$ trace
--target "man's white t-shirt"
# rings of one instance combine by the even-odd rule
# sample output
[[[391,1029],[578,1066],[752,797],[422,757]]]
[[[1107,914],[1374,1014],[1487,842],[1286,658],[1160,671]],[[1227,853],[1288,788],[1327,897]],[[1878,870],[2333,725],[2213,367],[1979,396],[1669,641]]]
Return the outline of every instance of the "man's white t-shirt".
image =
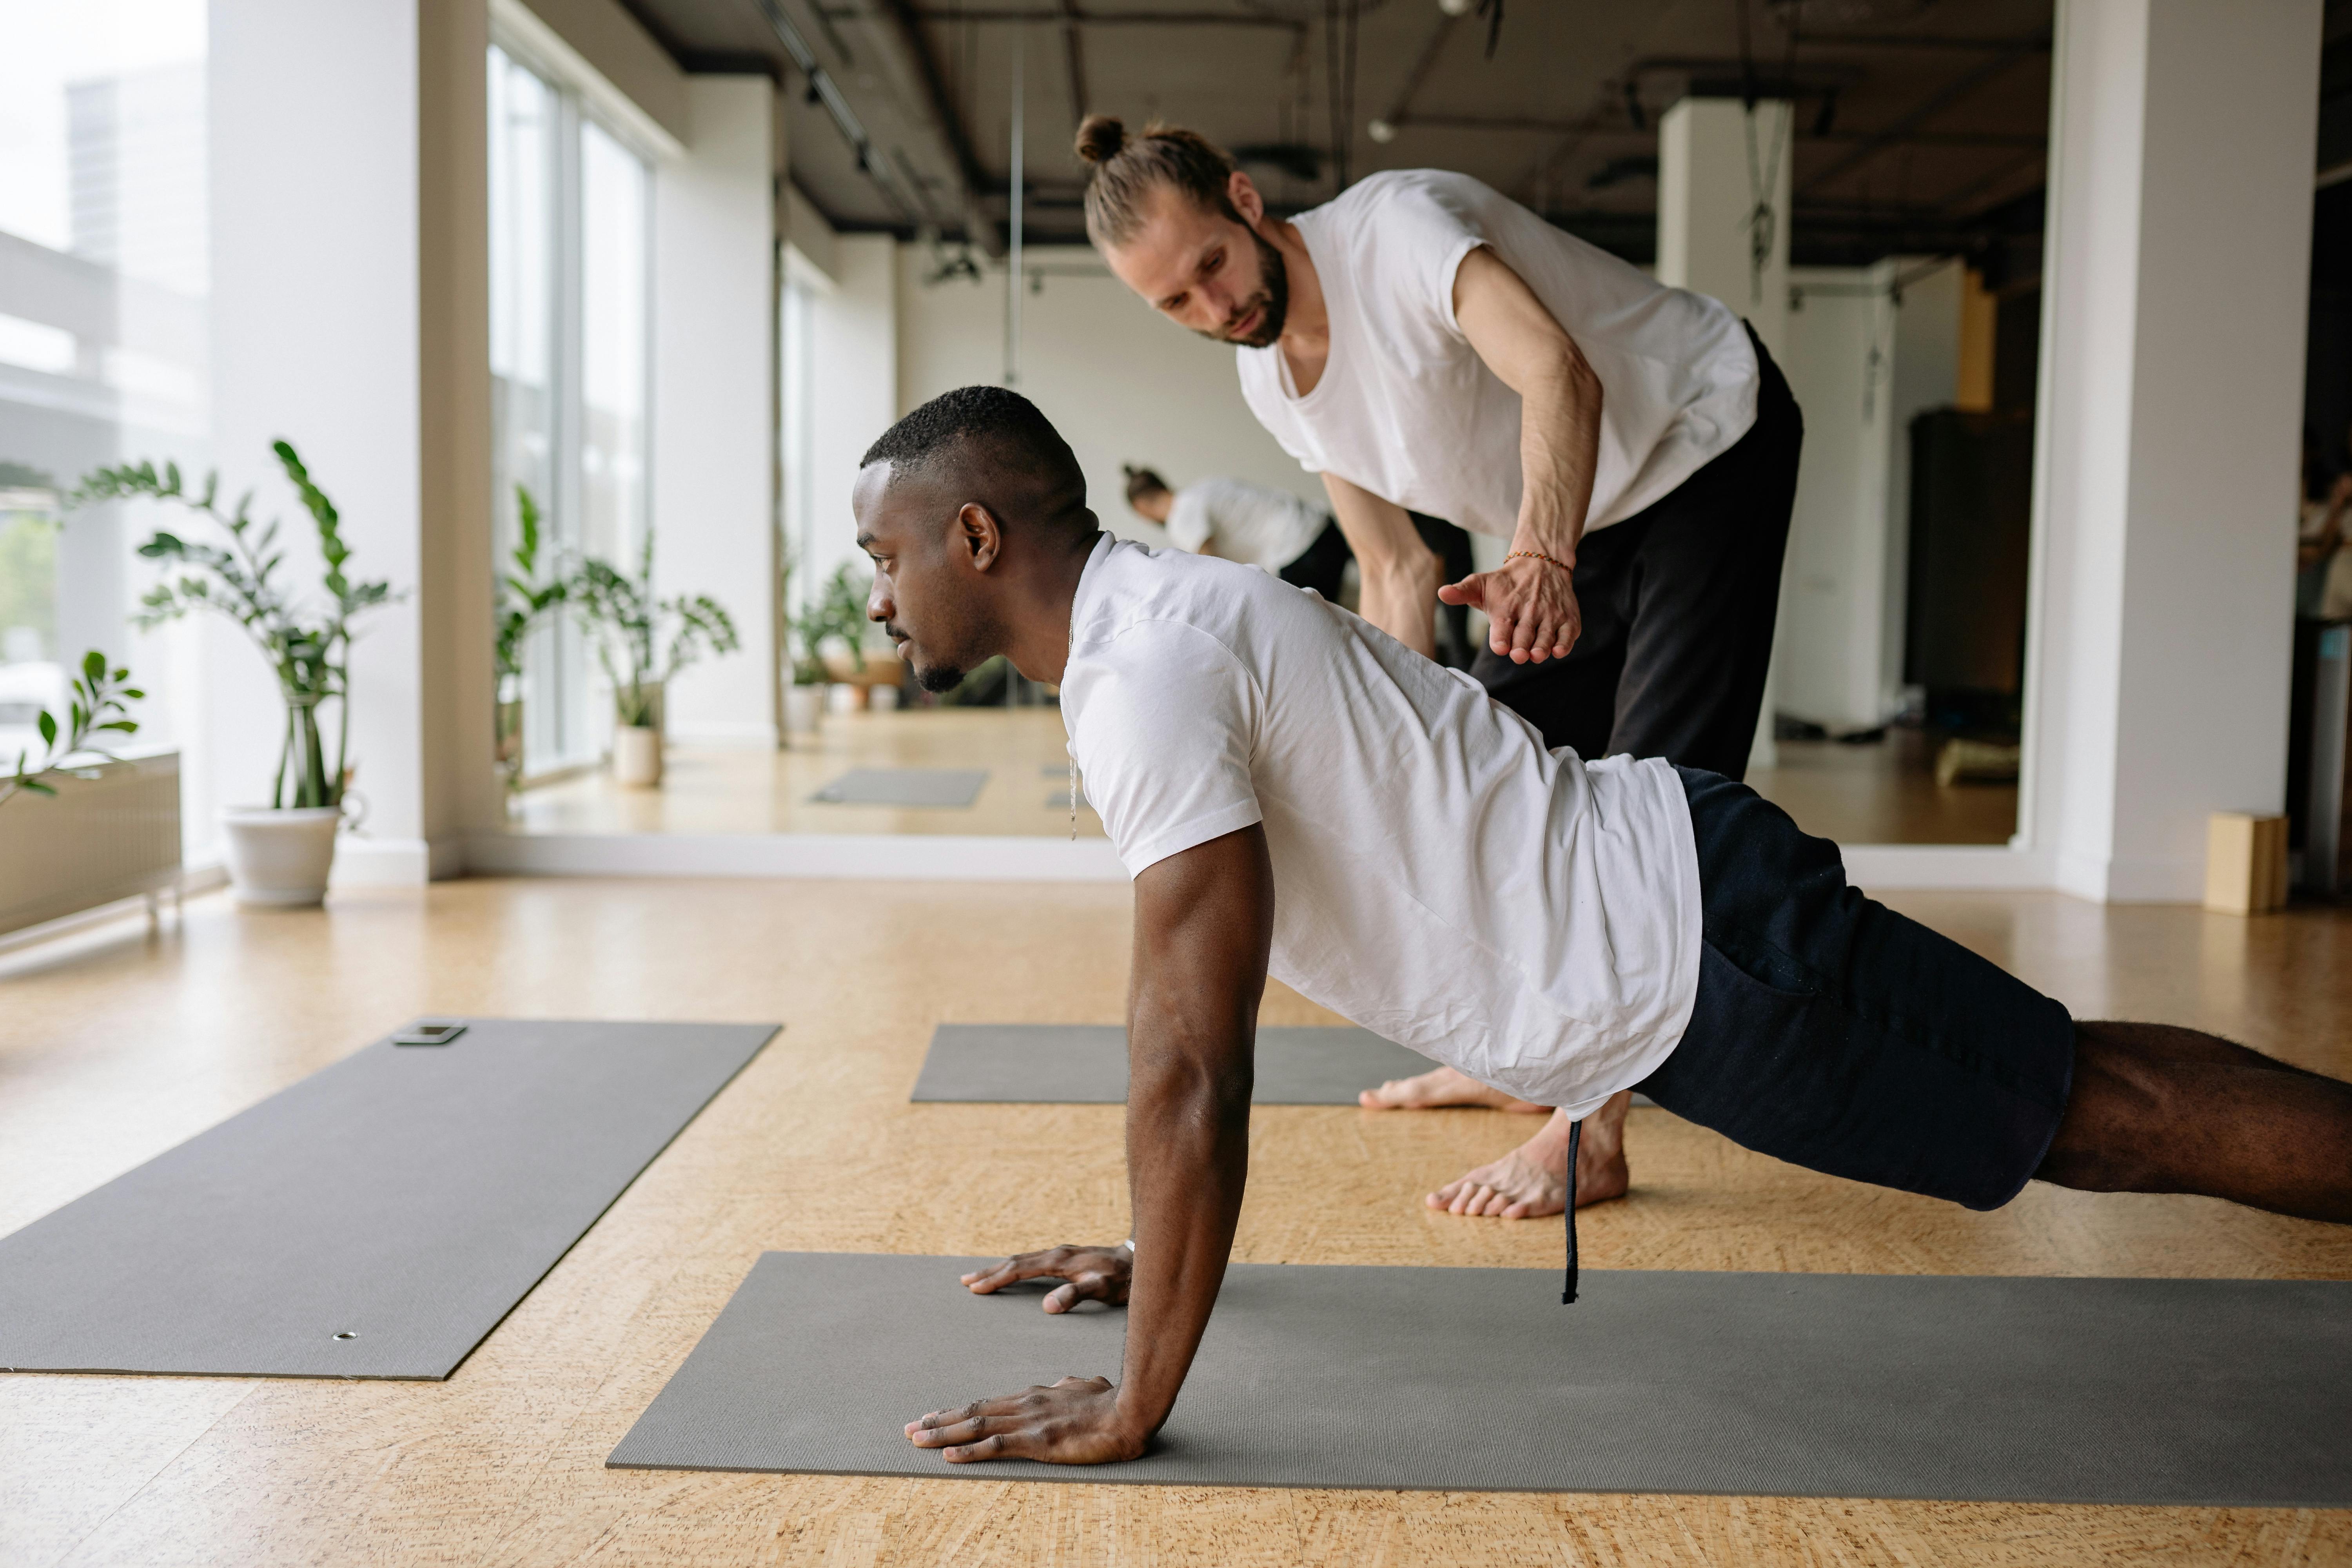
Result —
[[[1060,705],[1087,789],[1129,876],[1193,846],[1262,822],[1276,896],[1270,972],[1305,995],[1371,1030],[1513,1094],[1580,1115],[1652,1072],[1678,1044],[1694,1005],[1702,940],[1697,866],[1687,801],[1677,773],[1662,760],[1582,762],[1570,750],[1546,751],[1537,731],[1463,673],[1441,668],[1317,595],[1230,563],[1107,540],[1097,542],[1077,588]]]
[[[1217,556],[1276,573],[1298,558],[1312,545],[1328,521],[1325,514],[1295,495],[1234,478],[1210,478],[1184,486],[1175,493],[1165,525],[1174,544],[1196,554],[1213,538]]]
[[[1487,246],[1526,282],[1579,347],[1603,387],[1600,445],[1586,531],[1626,519],[1662,499],[1746,433],[1754,422],[1760,369],[1742,322],[1716,300],[1661,285],[1628,263],[1562,231],[1472,177],[1434,170],[1377,173],[1294,220],[1313,262],[1329,315],[1329,360],[1313,390],[1297,396],[1279,346],[1237,351],[1241,386],[1256,418],[1309,471],[1332,473],[1394,503],[1505,538],[1515,531],[1522,491],[1519,398],[1477,357],[1454,315],[1453,291],[1457,269],[1470,250]]]

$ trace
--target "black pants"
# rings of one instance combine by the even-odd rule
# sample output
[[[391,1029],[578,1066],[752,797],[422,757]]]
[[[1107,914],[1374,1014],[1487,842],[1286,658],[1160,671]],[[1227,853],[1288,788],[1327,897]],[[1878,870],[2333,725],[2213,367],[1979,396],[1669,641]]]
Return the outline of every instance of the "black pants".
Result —
[[[1279,570],[1279,577],[1296,586],[1312,588],[1328,601],[1338,603],[1342,575],[1353,554],[1336,521],[1329,521],[1307,551]],[[1458,582],[1475,570],[1468,533],[1452,523],[1419,513],[1409,513],[1424,544],[1440,559],[1444,583]],[[1439,604],[1437,607],[1437,648],[1440,662],[1454,668],[1468,668],[1475,654],[1468,633],[1468,607]]]
[[[1756,421],[1740,440],[1648,509],[1583,539],[1572,578],[1583,621],[1581,636],[1567,658],[1517,665],[1482,647],[1470,671],[1493,697],[1536,726],[1549,747],[1568,746],[1587,759],[1622,753],[1657,757],[1738,780],[1743,776],[1756,730],[1773,639],[1782,563],[1793,504],[1803,420],[1784,377],[1760,343],[1754,342],[1761,376]]]

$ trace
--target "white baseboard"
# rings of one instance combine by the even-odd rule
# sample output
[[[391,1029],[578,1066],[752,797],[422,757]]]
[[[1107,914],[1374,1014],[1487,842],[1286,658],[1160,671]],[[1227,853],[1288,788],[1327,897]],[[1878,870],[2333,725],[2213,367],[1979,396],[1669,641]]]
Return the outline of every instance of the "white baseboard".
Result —
[[[778,728],[772,723],[727,721],[686,722],[671,720],[665,725],[665,739],[673,744],[737,749],[779,749]]]
[[[467,839],[465,864],[472,874],[534,876],[815,878],[904,880],[1125,882],[1129,879],[1107,840],[1025,837],[785,834],[765,835],[659,835],[484,834]]]
[[[1848,845],[1840,847],[1850,883],[1867,890],[2038,890],[2055,887],[2051,859],[2047,855],[2005,846]]]
[[[338,839],[330,882],[331,888],[395,886],[422,886],[435,875],[435,847],[422,838],[378,838],[346,835]],[[443,874],[456,875],[454,868]],[[444,859],[455,860],[453,853]]]
[[[2059,858],[2054,880],[2061,889],[2095,901],[2123,903],[2202,903],[2205,870],[2201,858],[2135,858],[2070,855]]]

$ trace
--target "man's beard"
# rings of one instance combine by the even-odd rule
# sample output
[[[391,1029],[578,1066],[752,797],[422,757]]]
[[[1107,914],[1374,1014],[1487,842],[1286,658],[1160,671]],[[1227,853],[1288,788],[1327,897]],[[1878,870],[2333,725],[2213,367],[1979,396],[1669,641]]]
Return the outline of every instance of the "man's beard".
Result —
[[[958,666],[940,664],[928,667],[916,666],[915,672],[918,683],[924,690],[936,694],[942,694],[953,690],[962,684],[968,672]]]
[[[1233,335],[1223,328],[1200,333],[1214,341],[1251,348],[1264,348],[1273,345],[1281,336],[1286,314],[1287,287],[1286,264],[1280,251],[1254,229],[1249,231],[1261,262],[1262,286],[1260,292],[1243,303],[1232,319],[1246,318],[1254,309],[1259,312],[1259,324],[1247,335]]]

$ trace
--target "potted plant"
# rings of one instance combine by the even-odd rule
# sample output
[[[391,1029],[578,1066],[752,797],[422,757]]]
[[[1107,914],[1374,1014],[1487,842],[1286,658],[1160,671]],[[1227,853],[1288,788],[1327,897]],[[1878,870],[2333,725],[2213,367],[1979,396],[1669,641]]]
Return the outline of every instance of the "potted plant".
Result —
[[[813,610],[803,644],[834,684],[832,701],[837,711],[867,707],[876,689],[889,689],[895,695],[900,667],[896,655],[869,657],[866,641],[875,629],[867,616],[867,587],[857,580],[856,566],[845,562],[826,583],[822,597]],[[829,646],[838,641],[838,652]]]
[[[735,652],[740,644],[728,612],[706,595],[656,598],[653,582],[653,543],[648,531],[636,575],[627,574],[599,558],[585,558],[568,586],[567,598],[596,637],[599,660],[613,688],[616,726],[613,755],[615,779],[625,786],[658,785],[662,772],[663,700],[667,682],[701,658]]]
[[[128,685],[129,670],[110,666],[101,650],[87,652],[79,674],[72,680],[68,719],[61,742],[59,721],[46,707],[40,710],[36,722],[46,750],[40,763],[34,766],[28,752],[19,752],[13,775],[0,776],[0,805],[22,792],[54,797],[58,792],[44,775],[74,771],[66,766],[74,756],[86,755],[110,762],[113,755],[94,742],[103,735],[135,733],[139,724],[128,717],[127,700],[142,699],[145,693]]]
[[[240,903],[293,907],[316,905],[322,900],[346,805],[356,803],[348,755],[352,622],[395,597],[387,582],[352,583],[343,570],[350,556],[335,506],[315,484],[291,446],[281,439],[271,447],[317,530],[328,604],[322,608],[297,605],[276,578],[284,562],[277,521],[257,526],[250,515],[250,491],[228,512],[217,504],[217,474],[208,476],[201,496],[186,492],[175,463],[158,472],[151,462],[100,468],[83,479],[76,503],[141,498],[169,502],[200,517],[226,538],[226,544],[187,540],[160,528],[139,550],[140,555],[183,569],[144,594],[137,624],[147,629],[200,609],[223,614],[244,629],[270,665],[287,710],[287,724],[268,806],[230,806],[224,814],[231,879]],[[331,757],[320,710],[330,700],[338,706]]]
[[[494,658],[497,683],[495,739],[497,762],[509,795],[520,790],[524,769],[523,716],[526,684],[525,661],[528,639],[532,630],[565,600],[568,584],[560,573],[541,574],[541,513],[529,488],[518,482],[515,488],[520,539],[511,555],[512,570],[498,577]]]

